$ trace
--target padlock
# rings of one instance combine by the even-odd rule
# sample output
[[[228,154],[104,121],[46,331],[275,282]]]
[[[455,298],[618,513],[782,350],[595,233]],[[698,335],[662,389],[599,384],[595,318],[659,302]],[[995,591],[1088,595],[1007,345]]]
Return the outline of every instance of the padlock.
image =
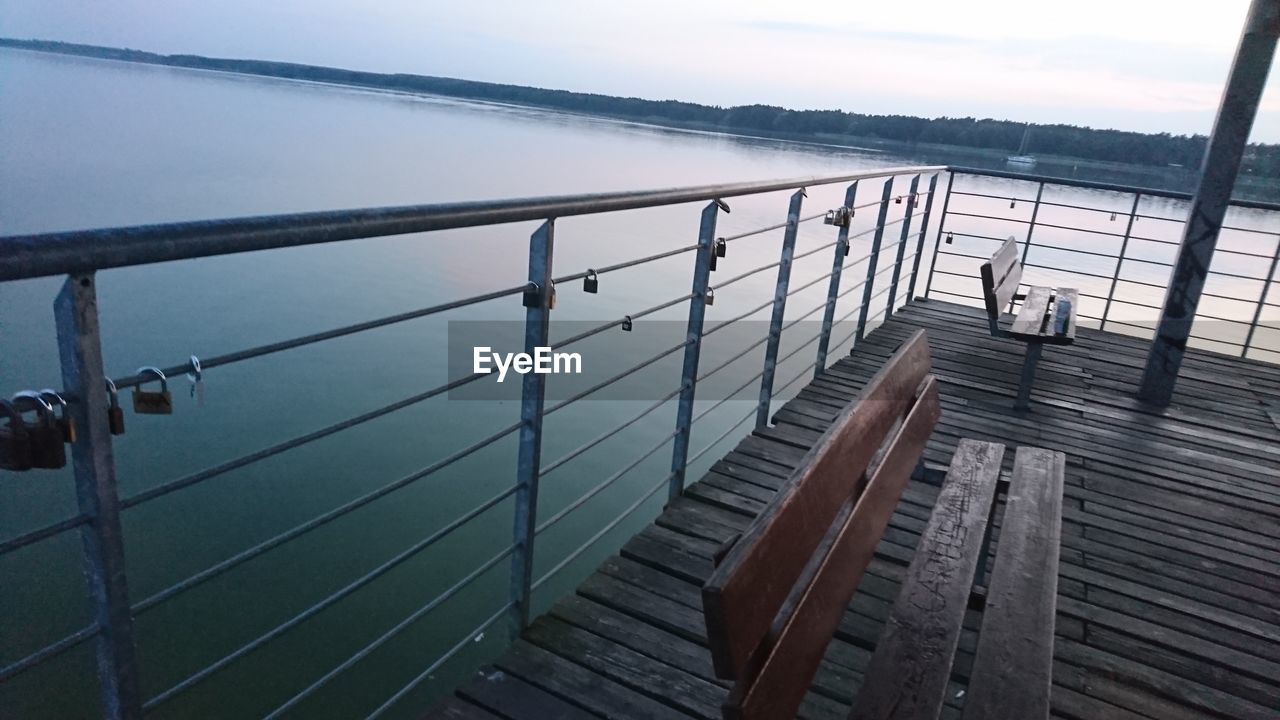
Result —
[[[723,238],[719,238],[715,240],[714,251],[714,255],[717,257],[726,257],[727,253],[727,241]]]
[[[66,467],[66,457],[64,441],[52,405],[43,399],[40,394],[32,391],[23,391],[13,396],[13,406],[21,413],[33,409],[37,416],[35,422],[25,424],[30,443],[32,468],[55,469]]]
[[[548,310],[553,310],[556,306],[556,287],[554,281],[549,281],[549,289],[547,307]]]
[[[949,245],[953,243],[954,237],[952,232],[948,232],[944,242]]]
[[[58,393],[51,389],[44,389],[39,392],[41,397],[51,404],[57,404],[58,410],[57,424],[64,442],[70,444],[74,443],[76,438],[76,429],[73,418],[67,413],[68,405],[65,399]]]
[[[715,296],[714,293],[714,288],[708,287],[705,294],[705,304],[709,306],[714,305]]]
[[[119,404],[117,387],[111,379],[107,378],[106,384],[109,397],[108,418],[108,424],[109,430],[112,435],[123,435],[125,432],[125,423],[123,411]]]
[[[140,384],[134,388],[132,395],[133,409],[136,414],[173,414],[172,396],[167,386],[167,379],[161,370],[152,366],[140,368],[135,372],[139,375],[152,375],[158,378],[161,386],[159,391],[151,391],[143,390]]]
[[[1016,204],[1016,199],[1011,198],[1010,203],[1010,209],[1011,209],[1015,208]]]
[[[622,321],[621,325],[621,329],[628,332],[632,331],[633,327],[633,321],[631,316],[627,314]]]
[[[901,204],[902,202],[902,196],[897,196],[895,199],[895,204]]]
[[[8,401],[0,399],[0,413],[6,416],[8,420],[7,426],[0,427],[0,469],[15,471],[24,471],[32,468],[32,449],[26,424],[20,412]]]
[[[591,269],[588,269],[583,281],[583,288],[584,292],[595,294],[598,293],[598,276],[595,270]]]
[[[1115,221],[1116,219],[1116,213],[1114,212],[1113,211],[1110,215],[1110,219],[1111,221]]]
[[[718,267],[718,257],[714,251],[709,255],[708,264],[708,270],[712,272],[716,271]]]

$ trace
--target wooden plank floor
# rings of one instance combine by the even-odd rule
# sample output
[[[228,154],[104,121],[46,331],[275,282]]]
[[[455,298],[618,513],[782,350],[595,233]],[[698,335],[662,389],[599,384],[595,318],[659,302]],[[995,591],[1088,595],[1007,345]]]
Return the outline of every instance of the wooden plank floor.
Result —
[[[1059,449],[1068,455],[1057,617],[1052,705],[1054,717],[1082,719],[1280,718],[1280,426],[1280,367],[1193,351],[1187,358],[1172,408],[1155,414],[1133,400],[1147,343],[1113,334],[1082,330],[1075,346],[1045,350],[1028,415],[1011,411],[1024,345],[990,337],[980,310],[934,301],[915,301],[776,413],[774,426],[749,436],[655,521],[529,629],[524,638],[429,715],[456,718],[717,718],[727,686],[714,678],[703,632],[699,592],[717,545],[746,526],[826,426],[915,327],[928,330],[944,411],[925,458],[945,466],[959,437]],[[833,641],[800,714],[806,719],[845,717],[938,490],[913,480]],[[943,717],[958,717],[981,616],[969,610]]]

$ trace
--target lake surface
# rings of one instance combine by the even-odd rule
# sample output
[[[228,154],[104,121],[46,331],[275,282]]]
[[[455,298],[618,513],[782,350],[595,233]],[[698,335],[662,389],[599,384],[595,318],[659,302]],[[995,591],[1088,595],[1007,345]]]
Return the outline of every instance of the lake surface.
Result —
[[[526,109],[278,80],[5,50],[0,59],[0,234],[315,210],[659,187],[824,174],[925,162],[923,158],[658,128]],[[123,376],[144,365],[165,366],[521,284],[533,222],[103,271],[98,286],[107,374]],[[129,589],[135,602],[354,498],[429,465],[517,420],[518,402],[438,398],[125,511]],[[165,418],[128,414],[128,434],[115,439],[119,480],[125,496],[434,387],[447,379],[445,341],[449,320],[520,320],[524,311],[515,297],[208,371],[204,406],[189,397],[185,379],[171,379],[177,412]],[[514,483],[515,443],[512,436],[140,615],[137,624],[145,697],[152,697],[321,600]],[[512,507],[508,500],[268,646],[155,709],[154,717],[257,717],[267,713],[509,545]],[[295,709],[291,718],[363,717],[506,601],[507,563],[503,562]],[[78,537],[70,533],[0,558],[0,666],[88,624]],[[556,273],[576,272],[695,242],[700,206],[683,206],[560,221],[556,229]],[[60,385],[51,307],[60,279],[0,283],[0,392]],[[0,718],[93,717],[96,689],[90,644],[0,686]],[[602,277],[599,295],[561,287],[556,320],[607,321],[689,292],[691,254]],[[539,517],[545,519],[671,433],[675,409],[670,405],[543,478]],[[536,577],[548,570],[668,473],[671,452],[663,449],[538,538]],[[652,397],[578,403],[547,419],[544,464],[641,411],[679,385],[671,367],[660,363],[636,376]],[[69,473],[0,474],[0,540],[76,514]],[[407,697],[391,716],[410,717],[505,643],[501,623]],[[543,609],[658,511],[662,493],[538,591]],[[580,346],[583,356],[622,370],[656,353],[661,336],[610,332]],[[733,213],[720,216],[722,236],[784,221],[788,194],[730,201]],[[772,296],[774,275],[765,271],[719,293],[707,321],[728,319]],[[780,231],[734,242],[717,280],[777,259]],[[691,447],[698,450],[750,409],[746,394],[698,423]],[[1031,198],[1025,183],[970,178],[969,189],[1010,197]],[[792,288],[830,271],[825,250],[796,263]],[[654,332],[682,340],[685,304],[657,314]],[[833,241],[833,229],[812,222],[801,227],[798,253]],[[823,302],[825,281],[789,299],[789,320]],[[840,205],[844,187],[811,188],[806,214]],[[779,386],[813,361],[807,350],[779,370]],[[1144,211],[1178,217],[1182,204],[1154,200]],[[1111,201],[1089,191],[1061,190],[1063,201]],[[744,378],[759,369],[759,354],[735,366]],[[728,339],[703,353],[727,358],[734,349]],[[718,455],[714,449],[690,469],[691,481]],[[860,203],[879,197],[879,182],[861,188]],[[784,338],[784,354],[811,333]]]

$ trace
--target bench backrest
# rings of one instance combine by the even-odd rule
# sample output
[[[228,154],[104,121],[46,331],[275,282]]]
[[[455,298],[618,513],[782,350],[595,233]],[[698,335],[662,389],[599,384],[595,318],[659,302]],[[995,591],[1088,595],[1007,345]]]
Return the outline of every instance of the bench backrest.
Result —
[[[1019,248],[1016,239],[1010,236],[988,262],[981,265],[981,276],[984,301],[993,336],[1002,334],[997,324],[1001,309],[1007,307],[1014,297],[1020,284],[1023,271],[1023,267],[1019,259]]]
[[[709,642],[717,676],[737,681],[724,710],[727,718],[764,718],[793,717],[816,671],[826,647],[879,542],[908,479],[916,467],[940,414],[936,382],[931,375],[927,335],[918,330],[892,357],[805,456],[780,491],[724,557],[703,588],[703,604]]]

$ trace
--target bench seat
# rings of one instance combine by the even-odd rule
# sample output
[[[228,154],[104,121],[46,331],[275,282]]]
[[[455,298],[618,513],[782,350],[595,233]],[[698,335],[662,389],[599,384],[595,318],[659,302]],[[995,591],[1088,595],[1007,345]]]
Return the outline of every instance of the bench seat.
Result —
[[[971,605],[986,602],[963,708],[963,720],[1046,720],[1049,714],[1065,458],[1062,453],[1027,447],[1017,449],[1013,472],[1007,486],[998,480],[1005,447],[1000,444],[961,439],[941,491],[877,646],[852,712],[850,720],[935,720],[942,709],[965,611]],[[987,581],[980,569],[987,562],[989,538],[995,518],[997,491],[1003,485],[1008,495],[993,570],[983,596],[973,590]]]
[[[937,381],[931,374],[927,336],[918,330],[894,354],[800,461],[781,488],[750,525],[715,552],[715,569],[702,587],[702,608],[715,675],[734,683],[721,711],[726,720],[794,718],[828,646],[877,548],[910,476],[924,477],[923,452],[940,416]],[[1018,449],[1011,481],[1001,483],[1004,445],[961,439],[867,674],[851,719],[936,718],[943,702],[965,611],[975,603],[975,576],[982,584],[1000,488],[1007,488],[1008,502],[989,589],[990,615],[984,619],[972,676],[976,718],[1047,718],[1061,515],[1063,455],[1033,448]]]
[[[1044,345],[1068,345],[1074,342],[1077,328],[1078,289],[1031,286],[1026,294],[1019,294],[1023,269],[1019,256],[1017,240],[1012,235],[980,270],[984,302],[991,332],[994,337],[1006,337],[1028,343],[1015,406],[1019,411],[1029,408],[1030,390]],[[1022,305],[1008,330],[1001,326],[1001,310],[1016,300],[1022,300]]]

